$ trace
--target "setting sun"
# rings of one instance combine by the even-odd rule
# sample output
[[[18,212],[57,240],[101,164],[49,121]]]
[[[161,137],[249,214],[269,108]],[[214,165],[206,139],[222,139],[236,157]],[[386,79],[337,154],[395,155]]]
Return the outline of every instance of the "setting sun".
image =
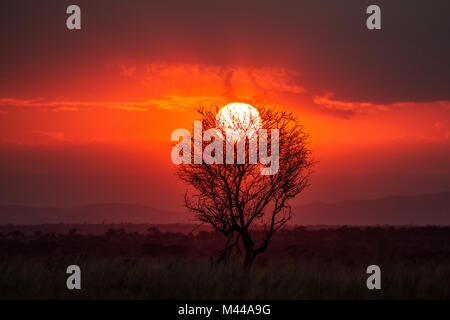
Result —
[[[258,111],[252,106],[248,104],[244,103],[231,103],[220,109],[216,117],[216,125],[221,131],[226,132],[228,136],[232,137],[233,140],[239,140],[242,133],[242,130],[246,132],[250,130],[258,131],[262,126],[261,118]]]

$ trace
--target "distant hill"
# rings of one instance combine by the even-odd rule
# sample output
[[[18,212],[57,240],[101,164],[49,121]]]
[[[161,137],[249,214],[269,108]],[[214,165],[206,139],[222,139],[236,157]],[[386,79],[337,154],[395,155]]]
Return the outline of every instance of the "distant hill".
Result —
[[[186,223],[193,218],[187,214],[183,215],[180,213],[165,211],[142,205],[126,204],[95,204],[91,205],[81,206],[70,208],[44,207],[37,207],[14,205],[0,206],[0,224],[31,224],[54,223],[66,223],[70,224],[85,223],[95,224],[108,223],[148,223],[152,224],[163,223]]]
[[[294,224],[309,225],[373,225],[377,224],[404,225],[450,225],[450,192],[444,192],[440,193],[411,196],[393,196],[369,200],[339,202],[330,204],[324,203],[314,203],[293,208],[294,218],[290,221]]]
[[[333,203],[314,203],[293,208],[294,217],[289,224],[306,225],[373,225],[377,224],[404,225],[450,225],[450,192],[411,196],[394,196],[370,200],[348,201]],[[129,223],[163,224],[182,223],[198,223],[190,214],[165,211],[142,205],[126,204],[95,204],[70,208],[44,207],[35,207],[15,205],[0,206],[0,224],[33,224],[56,223],[76,224]]]

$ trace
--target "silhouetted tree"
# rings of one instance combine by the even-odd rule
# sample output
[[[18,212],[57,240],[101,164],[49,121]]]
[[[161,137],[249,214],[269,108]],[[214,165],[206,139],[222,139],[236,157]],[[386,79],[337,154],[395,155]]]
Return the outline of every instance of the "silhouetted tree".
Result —
[[[308,136],[296,117],[291,113],[280,110],[274,107],[258,107],[259,117],[244,121],[238,116],[232,118],[231,130],[242,130],[246,135],[233,140],[231,135],[226,136],[226,126],[220,124],[217,119],[218,107],[209,110],[199,109],[203,132],[214,127],[218,133],[210,141],[221,141],[223,136],[234,149],[234,161],[231,165],[226,162],[227,143],[222,143],[223,149],[213,151],[210,155],[223,160],[221,164],[217,161],[212,164],[194,164],[195,148],[190,153],[192,164],[180,164],[177,168],[177,176],[190,187],[185,196],[185,204],[188,209],[195,213],[199,220],[209,224],[227,237],[227,242],[219,260],[227,259],[233,252],[245,251],[244,267],[248,269],[258,255],[266,250],[273,235],[292,217],[289,202],[309,185],[311,169],[313,163],[308,145]],[[277,151],[272,144],[272,135],[270,129],[279,129],[279,168],[271,175],[261,175],[261,169],[268,166],[261,164],[261,154],[257,163],[251,162],[249,156],[250,151],[258,153],[260,149],[258,143],[250,143],[251,139],[261,140],[260,133],[250,131],[259,127],[267,130],[267,159]],[[238,143],[244,136],[245,162],[238,164]],[[195,133],[188,142],[193,146]],[[202,150],[211,143],[202,142]]]

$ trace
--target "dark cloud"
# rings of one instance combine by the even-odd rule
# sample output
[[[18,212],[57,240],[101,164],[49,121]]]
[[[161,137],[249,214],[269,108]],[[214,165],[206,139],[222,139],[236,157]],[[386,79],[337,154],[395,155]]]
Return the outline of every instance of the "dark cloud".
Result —
[[[352,1],[317,0],[313,1],[212,1],[208,0],[174,1],[113,0],[77,1],[82,9],[82,31],[72,33],[65,28],[65,9],[72,1],[45,1],[5,0],[0,3],[0,48],[2,95],[10,95],[12,91],[38,95],[40,90],[33,75],[44,74],[48,77],[45,81],[64,92],[64,85],[80,88],[81,84],[72,80],[80,73],[100,69],[99,62],[116,57],[125,57],[129,59],[147,59],[220,65],[249,65],[287,67],[300,73],[299,81],[313,94],[318,95],[332,91],[338,101],[369,101],[375,103],[392,103],[404,101],[425,101],[450,100],[450,63],[449,20],[450,4],[449,0],[423,1],[400,0],[396,1],[375,1],[382,9],[382,31],[368,31],[365,26],[365,8],[373,2],[356,0]]]

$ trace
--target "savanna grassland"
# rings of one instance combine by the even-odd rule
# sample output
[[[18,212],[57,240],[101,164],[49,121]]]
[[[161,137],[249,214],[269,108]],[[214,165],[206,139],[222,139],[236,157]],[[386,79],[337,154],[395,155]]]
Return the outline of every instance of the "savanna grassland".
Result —
[[[223,236],[211,231],[204,230],[192,232],[193,226],[182,227],[186,232],[174,232],[146,225],[121,225],[109,226],[77,225],[48,225],[44,226],[0,226],[0,299],[420,299],[450,299],[450,227],[387,227],[293,228],[282,231],[275,236],[267,252],[259,256],[250,273],[243,272],[239,255],[225,263],[216,263],[212,257],[216,257],[225,243]],[[67,290],[66,285],[66,267],[73,264],[80,265],[82,272],[82,290]],[[366,267],[373,264],[379,265],[382,273],[381,282],[382,290],[367,290],[366,285]]]

